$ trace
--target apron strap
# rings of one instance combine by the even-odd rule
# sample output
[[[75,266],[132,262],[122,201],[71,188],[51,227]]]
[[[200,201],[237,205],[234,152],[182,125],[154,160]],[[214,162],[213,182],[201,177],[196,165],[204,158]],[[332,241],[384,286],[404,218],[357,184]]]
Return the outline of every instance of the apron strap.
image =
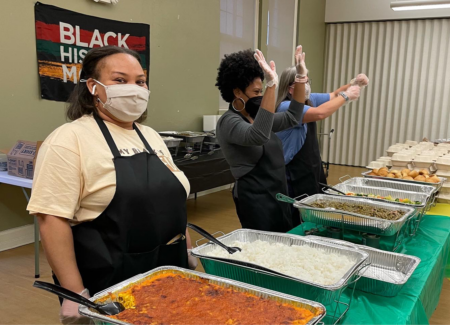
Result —
[[[96,115],[94,115],[94,117],[102,132],[115,159],[116,158],[117,158],[121,156],[121,155],[112,137],[110,132],[105,123],[103,119],[102,119]],[[139,137],[150,154],[154,154],[153,150],[144,137],[141,132],[137,127],[135,123],[133,123],[133,128],[137,133]]]
[[[148,150],[149,154],[155,154],[154,151],[149,144],[145,138],[142,134],[138,127],[137,127],[135,123],[133,123],[133,128],[137,133],[141,140],[144,144],[146,149]]]
[[[94,113],[94,117],[100,129],[103,134],[106,141],[115,159],[121,156],[119,151],[112,137],[110,132],[107,127],[104,121],[100,117],[95,114]]]

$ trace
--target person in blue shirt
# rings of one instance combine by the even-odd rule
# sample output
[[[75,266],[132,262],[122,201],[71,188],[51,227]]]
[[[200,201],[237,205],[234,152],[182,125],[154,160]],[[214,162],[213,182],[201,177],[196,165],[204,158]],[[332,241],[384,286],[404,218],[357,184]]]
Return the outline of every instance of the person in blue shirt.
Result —
[[[349,101],[353,101],[359,99],[361,87],[367,86],[369,81],[366,75],[360,74],[348,84],[343,86],[331,93],[311,93],[311,80],[306,85],[306,103],[304,107],[303,121],[293,128],[276,133],[282,142],[286,167],[286,173],[288,184],[288,189],[290,197],[297,197],[304,194],[311,195],[321,193],[319,183],[326,183],[326,179],[322,164],[317,136],[317,129],[316,122],[324,119],[330,116]],[[295,67],[290,67],[283,72],[280,81],[276,106],[279,113],[287,110],[289,106],[292,94],[292,89],[296,82],[296,71]],[[293,210],[293,220],[294,226],[300,224],[300,216],[297,209]]]

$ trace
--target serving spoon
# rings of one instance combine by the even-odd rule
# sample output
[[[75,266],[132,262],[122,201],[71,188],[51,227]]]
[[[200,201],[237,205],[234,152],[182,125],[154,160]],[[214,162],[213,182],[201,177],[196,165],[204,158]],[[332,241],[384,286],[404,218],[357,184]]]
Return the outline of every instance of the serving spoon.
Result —
[[[125,310],[125,308],[122,304],[118,302],[114,302],[105,304],[97,304],[76,293],[59,286],[50,283],[39,281],[35,281],[33,285],[35,287],[49,292],[59,296],[65,299],[67,299],[96,310],[101,314],[106,315],[116,315]]]
[[[279,192],[276,196],[276,199],[281,202],[289,203],[293,204],[296,203],[296,204],[305,206],[310,208],[317,209],[317,207],[315,207],[309,204],[304,203],[300,201],[296,201],[295,199],[291,198],[290,197],[280,193]],[[335,210],[335,208],[331,208],[329,208],[328,207],[323,209],[327,210]]]
[[[339,190],[338,190],[332,186],[322,183],[319,182],[318,184],[322,186],[338,193],[344,195],[345,195],[347,194],[343,192]]]
[[[212,235],[203,229],[198,226],[189,223],[188,222],[187,227],[195,231],[209,240],[228,251],[229,254],[233,254],[239,251],[239,252],[242,251],[241,248],[237,247],[231,247],[227,246],[218,240]]]

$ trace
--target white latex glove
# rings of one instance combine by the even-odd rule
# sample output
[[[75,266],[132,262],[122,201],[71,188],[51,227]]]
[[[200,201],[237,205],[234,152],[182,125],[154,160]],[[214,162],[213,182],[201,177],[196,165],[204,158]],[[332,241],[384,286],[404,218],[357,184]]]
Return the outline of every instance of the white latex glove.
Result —
[[[299,73],[300,77],[305,77],[308,75],[308,71],[306,67],[305,60],[306,52],[305,54],[302,50],[302,46],[300,45],[296,48],[295,55],[295,61],[297,73],[298,75]]]
[[[267,87],[271,87],[279,85],[278,84],[278,76],[276,72],[276,67],[274,61],[270,61],[270,65],[267,63],[265,58],[263,54],[258,48],[255,52],[254,57],[262,69],[264,73],[264,76],[267,82]]]
[[[350,83],[352,86],[355,85],[362,87],[364,87],[368,86],[369,82],[369,81],[368,77],[364,74],[359,74],[356,78],[352,79]]]
[[[360,96],[360,92],[361,90],[360,86],[355,86],[357,85],[349,87],[345,93],[348,96],[349,100],[349,101],[353,101],[357,100]]]
[[[64,299],[60,311],[60,320],[62,324],[93,324],[90,318],[80,315],[78,311],[79,305],[78,303],[68,300]],[[80,294],[89,300],[90,296],[88,289],[84,289]]]
[[[198,261],[196,257],[192,256],[192,249],[189,249],[187,250],[188,254],[188,263],[189,269],[194,270],[195,270],[198,265]]]

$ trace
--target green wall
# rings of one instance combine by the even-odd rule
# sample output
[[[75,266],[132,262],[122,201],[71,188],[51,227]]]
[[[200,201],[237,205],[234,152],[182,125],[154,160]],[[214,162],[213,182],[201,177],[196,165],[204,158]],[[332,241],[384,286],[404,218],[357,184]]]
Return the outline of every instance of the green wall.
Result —
[[[312,80],[312,92],[324,92],[324,74],[325,52],[326,24],[325,25],[326,0],[299,0],[299,4],[298,39],[298,43],[303,45],[306,53],[306,61],[309,72],[309,76]],[[323,122],[321,121],[317,123],[318,134],[323,132]],[[319,136],[319,147],[322,148],[322,137]]]
[[[326,0],[298,0],[297,44],[302,46],[307,55],[306,61],[310,77],[313,81],[312,90],[315,92],[323,92],[323,86],[324,61],[325,49],[325,43],[326,31],[325,16]],[[267,52],[266,40],[267,36],[267,12],[269,8],[269,0],[260,0],[259,27],[259,48],[265,55]],[[279,67],[278,75],[280,75],[283,69]]]
[[[168,130],[202,130],[202,115],[217,114],[219,93],[214,86],[219,59],[219,0],[121,0],[118,5],[99,4],[91,0],[42,0],[42,2],[89,15],[128,22],[137,22],[150,24],[151,42],[150,91],[149,114],[146,124],[159,131]],[[35,45],[34,10],[35,0],[1,0],[0,22],[0,69],[2,76],[0,87],[0,149],[10,148],[18,139],[31,140],[42,140],[57,127],[66,122],[64,115],[64,103],[40,100]],[[26,202],[20,188],[0,184],[0,231],[24,225],[33,222],[25,210]]]
[[[306,61],[309,72],[309,77],[313,80],[312,87],[313,92],[323,92],[324,63],[326,30],[325,15],[326,0],[299,0],[299,9],[298,32],[297,36],[299,44],[303,45],[306,56]]]
[[[159,131],[168,130],[202,130],[202,115],[217,114],[219,93],[214,86],[219,59],[219,16],[220,0],[121,0],[117,6],[98,4],[91,0],[42,0],[42,2],[86,14],[122,21],[147,23],[151,25],[151,56],[149,117],[146,124]],[[34,9],[35,0],[1,0],[0,22],[0,70],[3,76],[0,86],[0,149],[10,148],[18,139],[31,140],[42,140],[57,127],[66,122],[64,115],[64,104],[40,99],[35,48]],[[325,35],[325,0],[299,0],[298,40],[304,47],[307,54],[307,63],[313,83],[313,91],[322,91]],[[32,220],[25,210],[26,204],[24,196],[19,188],[0,184],[0,231],[29,224]],[[260,26],[267,26],[268,0],[260,0]],[[265,52],[266,27],[260,28],[261,51]]]

